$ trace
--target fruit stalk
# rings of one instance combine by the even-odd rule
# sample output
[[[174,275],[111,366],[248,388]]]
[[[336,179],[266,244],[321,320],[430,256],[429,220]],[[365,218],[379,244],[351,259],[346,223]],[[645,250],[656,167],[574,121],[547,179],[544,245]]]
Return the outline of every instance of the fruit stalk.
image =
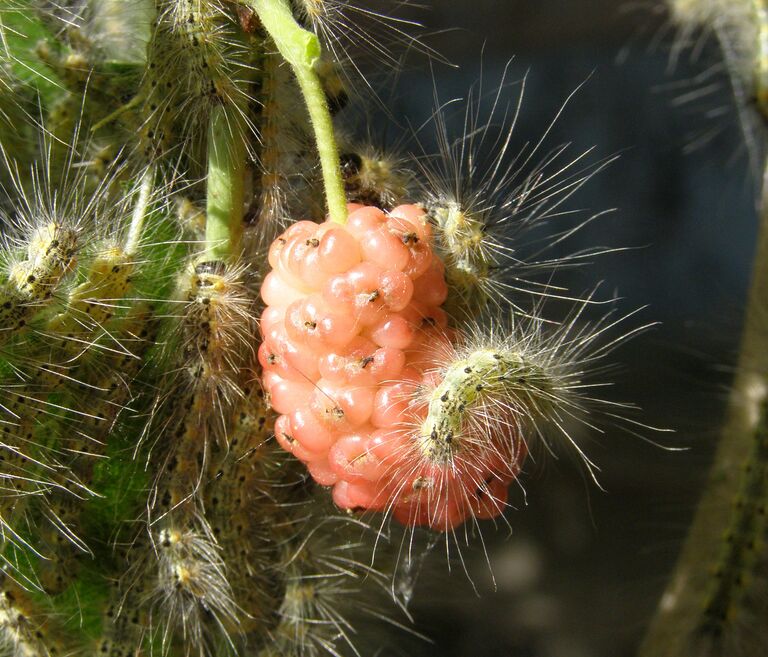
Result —
[[[283,0],[249,0],[249,4],[253,7],[283,57],[292,67],[305,100],[314,132],[323,175],[326,198],[330,220],[343,225],[347,219],[347,210],[338,149],[334,133],[332,117],[325,94],[315,68],[321,53],[321,47],[317,36],[301,27],[296,21],[287,2]]]

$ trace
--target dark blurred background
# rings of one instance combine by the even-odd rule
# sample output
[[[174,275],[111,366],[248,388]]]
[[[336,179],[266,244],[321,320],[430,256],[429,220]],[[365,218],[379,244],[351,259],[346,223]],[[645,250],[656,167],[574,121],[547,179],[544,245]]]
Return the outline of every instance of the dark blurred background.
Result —
[[[674,562],[704,478],[720,424],[737,347],[755,233],[755,195],[747,149],[725,77],[718,74],[716,44],[708,44],[696,57],[684,56],[671,64],[668,20],[652,1],[623,3],[619,0],[430,0],[428,10],[408,10],[432,35],[427,42],[458,67],[425,64],[417,55],[409,59],[391,101],[395,115],[418,126],[431,113],[434,87],[442,100],[463,96],[482,71],[486,86],[492,88],[513,56],[510,80],[528,79],[516,144],[538,139],[570,93],[586,81],[555,125],[547,143],[573,142],[575,150],[595,147],[593,161],[620,153],[619,159],[593,179],[568,203],[568,209],[617,210],[569,241],[569,251],[600,245],[633,248],[597,258],[568,282],[580,292],[603,280],[603,291],[616,291],[620,312],[647,306],[628,326],[655,321],[660,324],[625,344],[612,357],[618,366],[608,398],[636,402],[644,410],[632,416],[645,424],[675,430],[675,434],[642,433],[665,444],[690,448],[683,452],[666,451],[611,428],[583,444],[600,469],[600,491],[572,458],[542,459],[526,468],[525,495],[514,493],[508,517],[512,529],[489,526],[483,535],[488,563],[479,539],[462,550],[469,578],[456,558],[446,571],[443,542],[436,545],[416,586],[411,607],[417,625],[433,642],[405,638],[391,654],[457,657],[623,657],[633,655]],[[515,103],[519,87],[511,86],[509,101]],[[426,131],[419,136],[428,151],[431,145]],[[699,95],[704,77],[710,91]]]

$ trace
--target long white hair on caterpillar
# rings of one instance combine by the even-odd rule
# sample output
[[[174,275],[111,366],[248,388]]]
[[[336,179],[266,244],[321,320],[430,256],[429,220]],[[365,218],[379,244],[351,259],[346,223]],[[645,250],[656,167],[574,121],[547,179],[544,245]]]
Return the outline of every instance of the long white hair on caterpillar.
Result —
[[[588,162],[591,150],[574,153],[570,143],[549,147],[545,143],[568,103],[581,87],[570,93],[537,141],[518,141],[518,127],[527,78],[509,82],[511,60],[506,66],[498,84],[490,94],[485,93],[482,75],[463,100],[441,102],[435,93],[435,109],[431,118],[416,131],[416,137],[433,123],[438,152],[432,155],[423,144],[416,158],[421,174],[417,199],[425,206],[436,229],[437,244],[446,264],[446,275],[452,294],[448,301],[449,309],[459,321],[489,307],[499,310],[509,303],[524,312],[522,297],[573,297],[552,282],[551,275],[557,270],[576,265],[595,256],[615,249],[596,247],[564,256],[557,255],[556,250],[575,233],[605,213],[589,214],[567,209],[565,205],[588,181],[615,160],[616,156]],[[460,107],[461,122],[457,135],[449,122],[448,111],[454,104]],[[519,86],[516,99],[512,104],[505,99],[511,86]]]
[[[349,93],[359,92],[359,81],[367,91],[377,97],[376,92],[368,79],[364,63],[367,58],[373,61],[378,71],[383,68],[395,71],[402,69],[402,58],[410,51],[416,51],[438,61],[446,62],[439,54],[424,41],[424,30],[419,22],[403,15],[403,11],[418,5],[410,0],[387,0],[374,9],[356,0],[291,0],[296,16],[317,34],[326,50],[341,67],[341,73],[347,77],[347,89]]]

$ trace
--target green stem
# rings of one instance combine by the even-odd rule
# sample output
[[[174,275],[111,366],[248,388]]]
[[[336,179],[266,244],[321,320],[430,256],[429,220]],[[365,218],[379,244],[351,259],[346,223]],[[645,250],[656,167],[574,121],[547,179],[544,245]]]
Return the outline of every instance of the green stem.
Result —
[[[334,133],[332,119],[325,94],[314,67],[320,55],[321,47],[318,38],[297,23],[286,0],[247,0],[257,13],[263,25],[274,41],[280,53],[293,69],[305,101],[314,131],[317,148],[322,170],[329,215],[332,221],[341,224],[346,223],[347,217],[346,199],[341,173],[339,155]]]
[[[205,260],[225,260],[233,255],[238,255],[237,250],[241,240],[243,227],[244,185],[246,166],[246,148],[241,124],[242,118],[237,107],[219,106],[213,110],[209,123],[208,142],[207,205],[206,211]]]

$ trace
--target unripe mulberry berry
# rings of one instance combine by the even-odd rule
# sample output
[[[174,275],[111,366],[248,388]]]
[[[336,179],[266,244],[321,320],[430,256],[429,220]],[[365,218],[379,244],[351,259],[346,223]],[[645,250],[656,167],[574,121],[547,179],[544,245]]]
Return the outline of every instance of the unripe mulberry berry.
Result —
[[[418,432],[428,413],[428,390],[434,390],[435,345],[445,345],[451,333],[441,306],[448,294],[442,261],[433,250],[431,229],[423,209],[408,204],[384,214],[379,208],[351,205],[348,224],[300,222],[293,224],[273,244],[268,255],[272,270],[263,282],[262,295],[267,305],[260,324],[264,339],[259,351],[264,385],[274,409],[280,414],[275,426],[276,439],[282,447],[305,463],[316,482],[333,488],[334,501],[343,508],[386,511],[405,524],[419,524],[446,531],[470,517],[496,517],[505,507],[507,486],[516,476],[523,453],[520,440],[507,441],[509,450],[466,444],[460,450],[426,450]]]

